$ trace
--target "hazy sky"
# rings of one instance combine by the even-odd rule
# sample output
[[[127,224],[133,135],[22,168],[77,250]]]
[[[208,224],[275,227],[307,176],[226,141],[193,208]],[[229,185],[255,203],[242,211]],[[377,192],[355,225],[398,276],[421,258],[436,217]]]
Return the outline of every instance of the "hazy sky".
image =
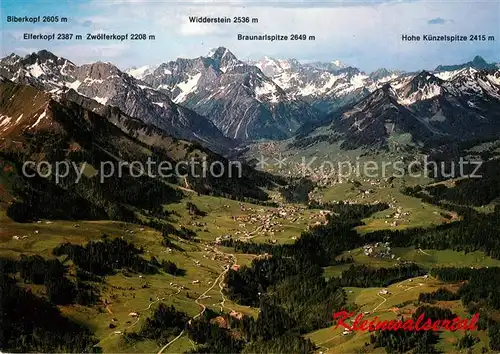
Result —
[[[180,57],[195,57],[207,54],[212,47],[227,46],[239,59],[256,59],[266,55],[272,57],[327,61],[337,59],[366,71],[372,71],[381,67],[409,70],[432,69],[441,64],[451,64],[469,61],[476,55],[482,55],[487,61],[500,62],[500,0],[473,1],[453,0],[427,1],[310,1],[302,0],[282,1],[120,0],[83,0],[79,1],[49,0],[2,0],[2,57],[13,52],[22,55],[43,49],[47,49],[78,64],[96,61],[110,61],[122,68],[165,62]],[[416,42],[401,42],[401,34],[495,35],[495,41],[443,43]],[[237,41],[238,34],[303,34],[316,36],[316,41],[257,42]],[[143,33],[156,35],[155,41],[86,41],[86,33]],[[257,24],[190,24],[187,16],[246,16],[259,19]],[[6,16],[33,16],[54,15],[68,17],[68,23],[7,23]],[[70,33],[83,35],[83,40],[60,41],[23,40],[24,33]]]

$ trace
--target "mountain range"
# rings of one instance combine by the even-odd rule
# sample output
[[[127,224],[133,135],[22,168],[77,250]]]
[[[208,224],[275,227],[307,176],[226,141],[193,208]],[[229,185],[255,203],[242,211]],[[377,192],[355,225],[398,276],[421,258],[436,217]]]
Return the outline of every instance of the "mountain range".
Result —
[[[322,136],[330,141],[342,140],[345,149],[360,146],[386,144],[388,137],[397,134],[407,134],[415,142],[422,144],[491,136],[498,132],[500,90],[499,68],[478,56],[465,64],[441,65],[432,71],[409,72],[383,68],[367,73],[338,61],[302,63],[294,59],[276,59],[267,57],[254,61],[241,61],[227,48],[217,47],[205,56],[189,59],[181,58],[152,67],[131,68],[123,71],[107,61],[79,65],[44,50],[24,56],[12,54],[0,60],[0,76],[17,83],[33,86],[56,97],[64,97],[93,112],[106,115],[114,108],[121,113],[107,116],[113,123],[145,143],[158,142],[166,138],[193,141],[217,153],[229,155],[241,147],[262,139],[271,140],[291,139],[297,144],[315,141],[307,135],[318,129],[312,136]],[[129,124],[131,118],[137,123]]]
[[[500,70],[492,71],[478,70],[471,67],[466,67],[450,72],[434,72],[422,71],[416,75],[402,76],[385,84],[354,104],[346,107],[341,111],[329,115],[324,124],[303,129],[293,142],[291,146],[302,146],[313,145],[320,141],[341,141],[343,149],[352,149],[363,147],[387,147],[391,137],[400,137],[405,136],[416,146],[434,146],[459,141],[496,138],[500,132]]]
[[[204,116],[208,117],[227,137],[238,140],[275,139],[281,139],[289,137],[304,123],[318,120],[322,114],[300,99],[295,99],[289,95],[280,86],[267,76],[257,67],[239,60],[226,48],[220,47],[210,52],[207,56],[193,59],[180,59],[159,65],[154,71],[141,77],[142,81],[151,87],[168,95],[175,103],[183,105]]]
[[[106,62],[99,62],[78,66],[66,59],[58,57],[47,51],[43,50],[23,57],[13,54],[0,60],[0,75],[16,82],[32,85],[44,91],[58,94],[74,90],[78,95],[89,98],[103,105],[115,106],[128,115],[139,118],[146,123],[157,127],[172,136],[183,139],[197,141],[216,151],[229,149],[234,145],[232,141],[224,136],[208,119],[185,107],[177,105],[164,93],[150,88],[131,76],[119,70],[116,66]]]

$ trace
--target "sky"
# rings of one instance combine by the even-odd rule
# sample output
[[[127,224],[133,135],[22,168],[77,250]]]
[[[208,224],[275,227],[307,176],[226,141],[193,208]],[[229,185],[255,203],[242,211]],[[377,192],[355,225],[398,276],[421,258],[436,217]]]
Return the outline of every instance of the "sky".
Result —
[[[467,62],[479,54],[489,62],[500,62],[500,0],[459,1],[455,0],[426,1],[412,0],[311,0],[280,0],[268,1],[246,0],[221,1],[211,0],[1,0],[2,30],[1,57],[14,53],[24,55],[45,49],[79,64],[100,61],[109,61],[123,69],[133,66],[156,65],[181,57],[190,58],[206,55],[213,47],[225,46],[241,60],[258,59],[267,56],[277,58],[294,58],[301,61],[329,61],[338,60],[367,72],[383,67],[411,71],[424,69],[431,70],[441,64],[455,64]],[[495,36],[495,41],[442,43],[420,42],[403,42],[400,37],[404,34],[425,35],[478,35]],[[238,33],[246,35],[263,34],[303,34],[315,36],[315,40],[271,42],[237,40]],[[90,41],[86,39],[88,33],[106,33],[110,34],[141,33],[155,36],[155,40],[137,41]],[[194,24],[189,22],[189,16],[230,17],[235,16],[257,18],[259,23]],[[67,23],[7,23],[7,16],[41,16],[45,15],[67,17]],[[82,34],[82,40],[24,40],[24,33],[44,34],[57,33]]]

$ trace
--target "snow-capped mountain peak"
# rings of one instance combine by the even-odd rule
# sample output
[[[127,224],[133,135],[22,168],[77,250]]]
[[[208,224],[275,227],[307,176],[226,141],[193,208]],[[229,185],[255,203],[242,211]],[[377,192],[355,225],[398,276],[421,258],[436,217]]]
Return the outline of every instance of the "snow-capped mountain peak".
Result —
[[[156,70],[157,66],[155,65],[143,65],[145,66],[137,67],[132,67],[124,71],[129,75],[138,79],[141,80],[147,75],[151,74],[152,73]]]
[[[297,60],[293,59],[276,59],[265,55],[262,59],[255,61],[249,61],[248,63],[257,67],[267,76],[271,78],[276,76],[282,74],[287,71],[300,69],[301,65]]]
[[[212,59],[217,67],[220,71],[225,72],[229,69],[240,63],[240,62],[232,52],[228,49],[224,47],[219,47],[209,53],[212,53],[207,57]]]
[[[398,97],[398,102],[403,105],[410,105],[416,102],[430,99],[442,93],[442,86],[444,81],[425,70],[412,78],[411,80],[401,87],[395,88],[395,91]]]
[[[340,69],[346,68],[348,66],[341,61],[339,60],[333,60],[332,63],[333,64],[339,68]]]

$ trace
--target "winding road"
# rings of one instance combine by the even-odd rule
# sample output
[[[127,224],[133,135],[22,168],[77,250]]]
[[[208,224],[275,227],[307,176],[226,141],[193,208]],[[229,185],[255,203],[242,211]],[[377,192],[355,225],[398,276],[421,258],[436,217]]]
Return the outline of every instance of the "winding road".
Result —
[[[233,260],[232,265],[227,265],[224,267],[224,271],[222,271],[214,281],[210,288],[209,288],[198,297],[194,302],[199,305],[203,309],[191,319],[194,320],[203,315],[207,307],[199,301],[206,298],[208,293],[213,290],[213,289],[218,283],[220,288],[221,286],[220,292],[223,297],[222,303],[226,302],[225,301],[225,297],[222,293],[222,289],[221,285],[225,275],[234,264],[236,264],[237,260],[236,256],[233,254],[229,254]],[[162,354],[165,349],[182,337],[186,330],[183,330],[179,335],[169,342],[162,347],[157,354]],[[224,252],[217,251],[216,252],[222,253]]]

